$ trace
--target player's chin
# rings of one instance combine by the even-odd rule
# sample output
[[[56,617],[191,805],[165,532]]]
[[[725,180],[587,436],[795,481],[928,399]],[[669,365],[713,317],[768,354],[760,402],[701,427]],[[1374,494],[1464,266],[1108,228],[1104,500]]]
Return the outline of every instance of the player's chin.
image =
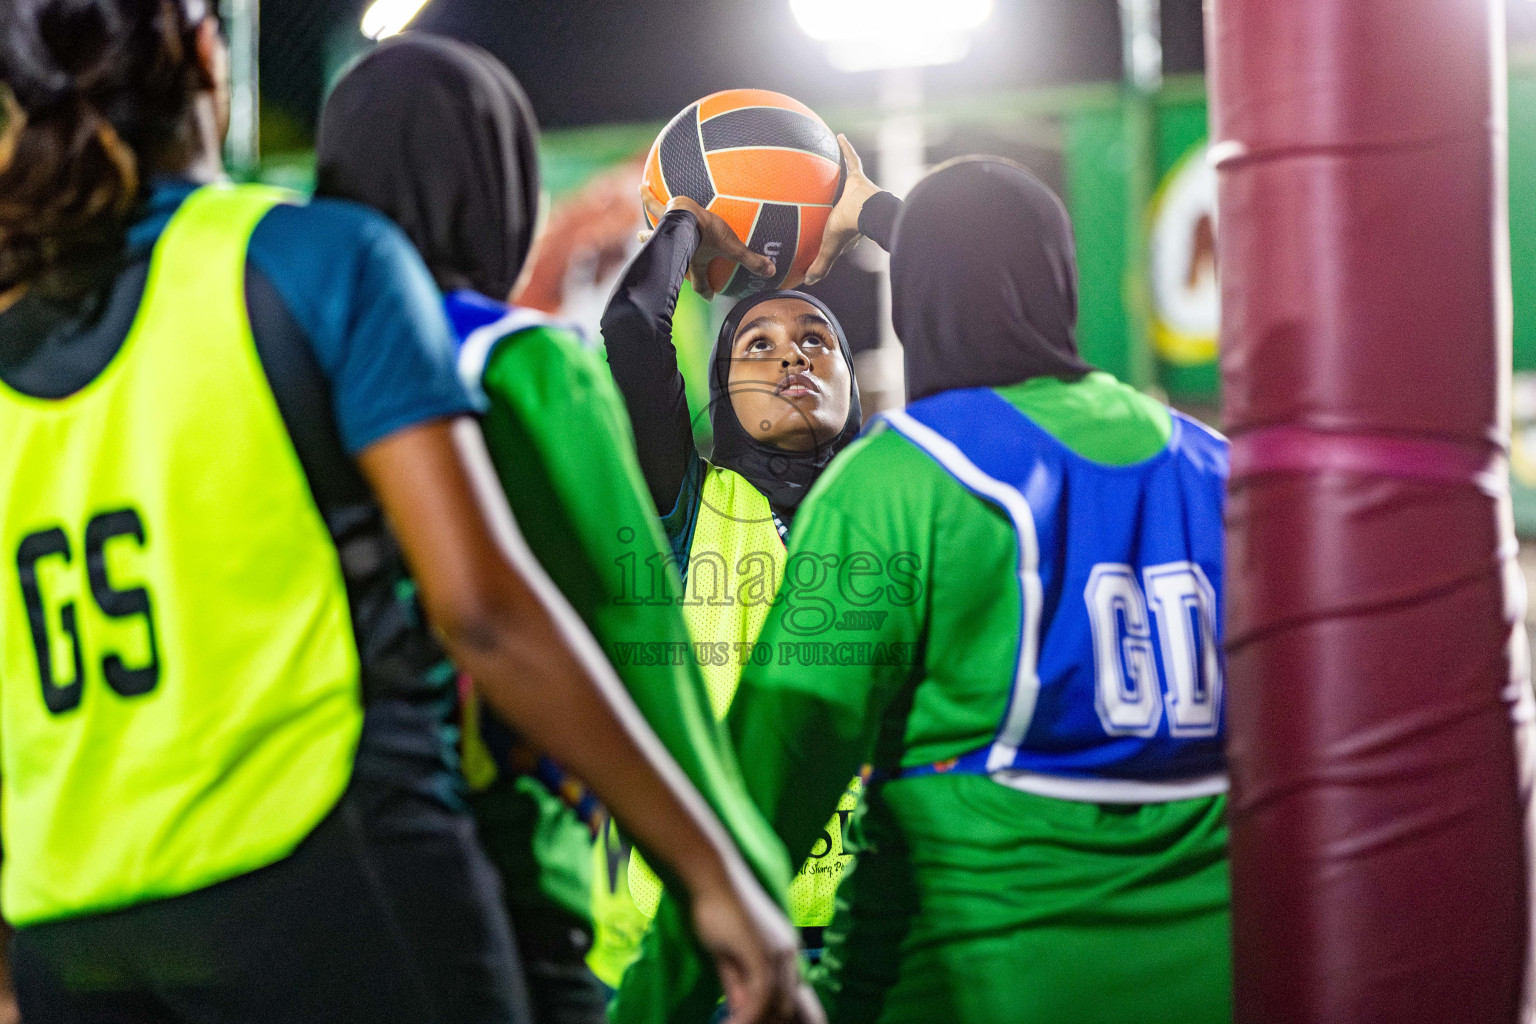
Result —
[[[835,417],[830,410],[823,405],[812,414],[808,415],[816,447],[821,447],[837,437],[842,430],[847,416]]]
[[[800,414],[791,414],[791,416],[775,424],[773,429],[759,436],[758,439],[783,450],[791,452],[804,452],[812,450],[817,446],[820,429],[816,422]]]

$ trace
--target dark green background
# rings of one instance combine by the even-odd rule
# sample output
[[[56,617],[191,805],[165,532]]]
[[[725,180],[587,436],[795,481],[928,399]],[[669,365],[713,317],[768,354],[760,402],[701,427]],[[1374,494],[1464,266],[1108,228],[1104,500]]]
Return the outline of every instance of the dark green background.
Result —
[[[1128,380],[1137,380],[1136,347],[1144,343],[1136,309],[1146,302],[1143,273],[1146,209],[1133,210],[1136,172],[1132,103],[1124,101],[1116,104],[1097,104],[1064,114],[1067,201],[1077,230],[1081,279],[1080,343],[1088,360]],[[1510,161],[1509,212],[1514,310],[1513,355],[1515,371],[1536,371],[1536,69],[1522,68],[1512,73],[1509,84],[1509,139]],[[1173,81],[1149,103],[1154,133],[1142,159],[1151,158],[1154,186],[1180,158],[1207,138],[1207,111],[1203,83],[1198,78]],[[1175,366],[1152,358],[1151,379],[1137,382],[1159,385],[1174,401],[1213,405],[1219,400],[1216,361],[1196,366]]]

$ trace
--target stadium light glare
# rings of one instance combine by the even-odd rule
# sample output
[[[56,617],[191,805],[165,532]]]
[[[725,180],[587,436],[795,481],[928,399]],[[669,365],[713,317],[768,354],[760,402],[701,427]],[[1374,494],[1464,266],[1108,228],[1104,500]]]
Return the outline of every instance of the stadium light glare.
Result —
[[[405,29],[430,0],[376,0],[367,9],[361,20],[361,30],[363,35],[372,40],[379,41],[397,34]]]
[[[970,35],[991,16],[994,0],[790,0],[791,12],[805,34],[823,44],[831,63],[840,70],[855,71],[918,67],[952,63],[963,58],[969,50]]]

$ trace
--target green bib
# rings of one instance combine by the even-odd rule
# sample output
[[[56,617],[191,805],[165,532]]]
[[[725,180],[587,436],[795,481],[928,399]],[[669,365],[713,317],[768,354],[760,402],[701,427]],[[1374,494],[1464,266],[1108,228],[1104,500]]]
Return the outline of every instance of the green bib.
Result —
[[[689,560],[682,611],[691,636],[701,648],[700,664],[715,717],[724,718],[735,695],[745,658],[751,657],[782,580],[787,554],[767,498],[737,472],[710,466],[704,479]],[[843,826],[858,802],[862,782],[855,778],[839,802],[838,810],[788,888],[788,907],[791,923],[801,927],[824,927],[832,923],[837,885],[852,856],[843,850]],[[661,883],[641,858],[636,854],[630,859],[628,887],[635,904],[648,916],[653,916],[660,901]]]
[[[71,397],[43,401],[0,386],[0,476],[10,483],[0,501],[0,779],[4,791],[2,909],[12,924],[24,925],[180,895],[273,863],[291,852],[334,806],[349,780],[362,719],[358,658],[339,560],[257,357],[244,299],[246,250],[256,224],[284,195],[266,187],[209,186],[187,198],[155,248],[138,315],[119,352],[97,378]]]

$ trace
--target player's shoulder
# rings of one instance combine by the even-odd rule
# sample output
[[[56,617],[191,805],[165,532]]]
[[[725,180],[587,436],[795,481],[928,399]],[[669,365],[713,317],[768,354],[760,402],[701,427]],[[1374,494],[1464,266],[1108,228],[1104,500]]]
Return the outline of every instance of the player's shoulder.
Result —
[[[1183,412],[1170,409],[1171,417],[1180,423],[1181,430],[1186,431],[1195,442],[1208,447],[1226,449],[1230,443],[1228,438],[1220,431],[1199,419]]]
[[[563,361],[575,361],[585,366],[595,357],[596,351],[581,328],[575,324],[553,318],[537,311],[517,310],[530,315],[511,324],[509,329],[498,338],[500,342],[513,344],[524,351]]]
[[[1222,433],[1189,415],[1174,410],[1173,417],[1177,433],[1173,442],[1180,455],[1201,470],[1224,479],[1230,474],[1230,442]]]
[[[834,499],[847,495],[857,500],[907,504],[912,496],[930,493],[935,484],[949,478],[933,459],[881,419],[875,419],[865,432],[835,458],[817,481],[813,492]]]
[[[339,261],[346,263],[383,252],[413,253],[414,249],[402,230],[381,213],[368,207],[345,200],[317,198],[304,203],[285,203],[274,206],[262,219],[251,239],[251,259],[265,263],[303,262],[320,268],[326,260],[333,268]]]
[[[498,316],[485,316],[477,323],[467,322],[461,299],[457,304],[452,296],[448,304],[449,317],[459,329],[461,340],[459,361],[462,376],[471,377],[537,372],[565,377],[591,375],[600,361],[579,327],[538,310],[499,304]]]
[[[370,208],[342,200],[316,199],[304,204],[277,204],[262,218],[250,239],[247,265],[269,281],[306,329],[314,333],[343,332],[360,319],[360,311],[408,295],[422,306],[437,304],[432,281],[409,239],[392,221]]]

